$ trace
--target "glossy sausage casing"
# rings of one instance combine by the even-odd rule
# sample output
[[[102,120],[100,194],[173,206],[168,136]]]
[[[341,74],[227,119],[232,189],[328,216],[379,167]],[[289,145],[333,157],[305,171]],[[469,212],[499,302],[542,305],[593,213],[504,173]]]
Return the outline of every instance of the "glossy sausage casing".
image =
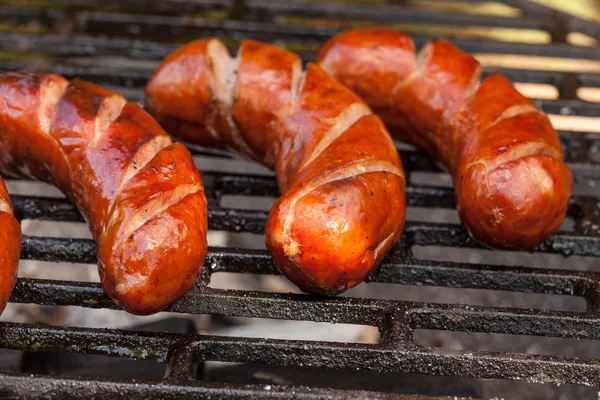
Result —
[[[164,131],[138,104],[126,102],[123,97],[91,83],[80,80],[69,82],[57,75],[28,72],[0,74],[0,171],[15,176],[32,178],[55,184],[76,204],[89,225],[97,246],[99,272],[103,287],[116,302],[132,313],[147,314],[159,311],[184,294],[194,283],[206,255],[207,204],[201,180],[189,152],[180,144],[174,144]]]
[[[171,134],[194,144],[230,148],[275,169],[282,195],[272,207],[266,227],[266,244],[278,268],[304,291],[325,294],[339,293],[360,283],[380,261],[401,235],[405,214],[404,177],[399,158],[388,133],[382,123],[357,96],[332,79],[316,65],[309,65],[306,72],[302,72],[300,59],[292,53],[260,42],[244,41],[236,58],[232,58],[223,44],[214,38],[190,43],[167,57],[149,81],[146,91],[146,103],[149,110]]]
[[[446,42],[439,40],[427,43],[417,57],[410,37],[401,33],[385,30],[348,31],[331,39],[319,53],[318,62],[323,69],[361,96],[383,120],[394,136],[418,146],[448,169],[454,178],[458,208],[461,219],[474,239],[488,246],[501,249],[530,249],[541,243],[559,228],[565,217],[572,188],[572,175],[564,162],[558,137],[548,119],[505,78],[496,72],[479,83],[480,65],[475,59]]]
[[[22,235],[21,234],[20,225],[13,215],[13,213],[6,188],[2,179],[0,177],[0,314],[2,313],[9,299],[17,279],[17,270],[20,256]]]

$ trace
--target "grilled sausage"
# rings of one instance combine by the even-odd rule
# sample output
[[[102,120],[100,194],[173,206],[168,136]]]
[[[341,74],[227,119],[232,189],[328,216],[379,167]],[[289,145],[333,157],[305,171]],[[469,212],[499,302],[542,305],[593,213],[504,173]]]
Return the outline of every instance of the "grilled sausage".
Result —
[[[236,58],[232,58],[224,45],[216,39],[196,41],[178,50],[165,59],[148,83],[146,90],[146,105],[159,122],[173,135],[189,142],[206,146],[217,146],[235,150],[274,169],[282,195],[272,207],[266,226],[266,244],[278,268],[304,291],[322,294],[337,294],[360,283],[379,262],[400,236],[405,215],[404,176],[400,161],[391,139],[383,124],[357,96],[332,79],[316,65],[309,65],[306,73],[302,72],[300,59],[293,53],[256,41],[244,41]]]
[[[427,43],[417,58],[411,38],[398,32],[382,30],[344,32],[330,40],[322,49],[317,62],[327,72],[361,96],[383,120],[392,134],[421,148],[447,168],[454,178],[458,211],[463,222],[474,239],[490,247],[501,249],[530,249],[541,243],[559,228],[565,216],[572,188],[572,175],[564,162],[558,136],[547,118],[505,78],[496,72],[479,84],[480,65],[475,59],[446,42],[439,40]]]
[[[6,188],[2,179],[0,177],[0,314],[2,313],[9,299],[17,279],[17,269],[20,256],[21,246],[21,234],[20,225],[13,215],[13,213]]]
[[[97,245],[98,265],[102,285],[115,302],[134,314],[150,314],[163,309],[186,292],[194,283],[206,255],[207,204],[202,183],[189,152],[182,144],[173,144],[169,136],[137,103],[127,103],[122,96],[80,79],[69,82],[57,75],[26,72],[0,74],[0,171],[14,176],[31,178],[55,184],[75,203],[88,223]]]

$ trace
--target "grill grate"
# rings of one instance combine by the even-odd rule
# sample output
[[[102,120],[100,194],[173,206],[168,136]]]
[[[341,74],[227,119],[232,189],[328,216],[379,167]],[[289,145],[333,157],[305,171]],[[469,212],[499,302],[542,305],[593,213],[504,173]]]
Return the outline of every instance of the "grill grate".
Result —
[[[408,222],[401,240],[368,282],[499,290],[584,297],[588,311],[580,313],[353,298],[321,298],[304,295],[218,289],[209,287],[211,274],[222,272],[267,275],[277,273],[266,251],[210,247],[204,269],[194,289],[169,309],[174,312],[374,325],[380,329],[382,340],[377,345],[152,333],[0,323],[0,347],[31,351],[63,351],[155,360],[168,365],[168,373],[160,384],[34,376],[0,373],[0,393],[37,396],[46,393],[64,398],[91,395],[174,398],[189,396],[224,398],[272,397],[277,398],[357,398],[353,391],[212,383],[195,380],[197,364],[206,360],[316,367],[519,380],[543,383],[588,385],[600,389],[600,360],[541,355],[454,350],[420,347],[413,341],[413,330],[428,329],[600,340],[600,273],[417,260],[410,249],[416,244],[480,249],[459,224]],[[550,44],[515,43],[465,38],[450,38],[459,47],[468,52],[546,56],[593,60],[600,60],[598,47],[573,46],[565,42],[568,32],[581,32],[600,41],[600,26],[523,0],[503,1],[524,11],[521,17],[510,18],[448,13],[389,5],[344,5],[337,3],[272,2],[263,0],[229,1],[209,0],[131,1],[126,4],[114,0],[103,1],[102,8],[93,0],[49,1],[46,9],[27,7],[29,0],[19,7],[0,6],[0,25],[31,26],[38,32],[0,31],[0,57],[0,70],[34,68],[120,87],[130,93],[129,99],[141,101],[141,90],[157,61],[188,39],[209,35],[223,37],[233,48],[242,37],[264,40],[299,50],[306,62],[312,60],[319,44],[337,32],[337,28],[299,26],[281,22],[285,16],[331,18],[354,21],[541,29],[549,32],[553,40]],[[275,196],[278,188],[272,177],[243,174],[206,172],[202,173],[209,201],[209,228],[219,231],[262,233],[268,213],[264,211],[221,208],[222,195]],[[499,69],[514,81],[550,84],[559,89],[559,100],[536,99],[537,106],[549,114],[600,117],[600,103],[583,102],[575,97],[578,87],[600,87],[600,74],[529,70]],[[559,232],[535,251],[541,253],[600,257],[600,210],[597,197],[574,195],[567,215],[575,221],[573,230]],[[116,308],[97,283],[20,278],[10,301],[46,305],[74,305],[92,308]],[[25,236],[22,259],[61,262],[96,263],[95,246],[92,240]],[[578,184],[600,179],[599,135],[585,132],[560,131],[566,157]],[[18,219],[82,222],[79,212],[66,200],[40,197],[11,196]],[[449,209],[455,206],[452,189],[411,183],[407,188],[408,206]],[[420,152],[401,149],[408,183],[413,172],[438,172],[437,167]],[[139,66],[112,67],[96,61],[102,57],[119,57],[137,61]],[[392,398],[385,394],[361,393],[366,398]],[[421,46],[429,37],[416,36],[416,45]],[[205,17],[180,16],[184,13],[200,14]],[[207,19],[207,11],[222,18]]]

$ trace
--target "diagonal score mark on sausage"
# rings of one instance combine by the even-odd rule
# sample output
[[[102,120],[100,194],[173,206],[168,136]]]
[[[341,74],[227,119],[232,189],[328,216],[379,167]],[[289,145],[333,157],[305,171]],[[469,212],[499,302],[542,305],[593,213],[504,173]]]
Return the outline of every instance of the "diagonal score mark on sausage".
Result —
[[[79,208],[97,244],[98,266],[102,285],[115,302],[132,313],[149,314],[162,310],[185,293],[193,284],[203,262],[206,252],[207,210],[202,184],[190,153],[181,144],[174,144],[161,127],[136,103],[127,103],[123,97],[94,84],[77,79],[69,83],[58,75],[30,72],[0,74],[0,131],[3,135],[0,144],[0,171],[13,176],[26,176],[56,184]]]
[[[170,137],[165,135],[163,136],[158,136],[151,139],[136,152],[128,166],[127,166],[121,182],[121,188],[147,165],[158,153],[173,143]]]
[[[68,187],[65,182],[70,180],[72,172],[66,154],[60,150],[60,142],[50,134],[51,127],[58,109],[59,103],[68,86],[68,81],[57,76],[51,79],[36,75],[31,77],[31,79],[40,79],[40,102],[39,119],[41,131],[54,151],[57,156],[61,158],[60,164],[64,166],[65,173],[63,173],[63,177],[58,177],[54,174],[53,178],[54,183],[64,190]],[[25,175],[29,178],[43,179],[27,173]],[[30,169],[25,165],[25,170]]]
[[[545,142],[541,141],[535,142],[526,142],[515,145],[501,154],[496,155],[491,159],[475,161],[465,166],[467,170],[472,164],[479,163],[484,165],[487,170],[490,171],[510,162],[523,158],[536,155],[542,155],[547,156],[558,161],[562,161],[562,154],[560,150],[554,147],[550,146]],[[509,108],[487,126],[481,128],[482,133],[484,133],[500,123],[523,115],[536,113],[538,112],[533,105],[517,105]]]
[[[171,207],[178,204],[187,196],[193,194],[203,191],[203,188],[201,184],[194,184],[190,185],[182,185],[170,191],[161,193],[160,196],[150,201],[146,204],[130,217],[124,231],[124,236],[129,236],[135,232],[146,223]]]
[[[115,96],[111,97],[108,97],[103,101],[98,114],[95,119],[95,128],[93,137],[90,144],[92,146],[96,145],[110,126],[119,116],[122,110],[126,104],[126,100],[121,96]]]
[[[0,212],[3,212],[12,215],[12,209],[9,203],[0,198]]]
[[[61,79],[56,79],[52,80],[48,80],[46,84],[41,86],[40,105],[40,110],[39,115],[41,130],[53,140],[55,140],[50,134],[50,129],[53,121],[54,121],[59,102],[68,86],[68,81]]]
[[[562,154],[560,149],[549,145],[544,141],[527,141],[522,143],[516,144],[503,153],[494,155],[494,157],[481,158],[470,163],[465,164],[464,169],[467,170],[473,166],[479,164],[485,169],[485,183],[489,193],[495,193],[495,188],[490,183],[489,177],[491,172],[507,164],[532,156],[546,156],[560,162],[562,161]],[[481,126],[479,131],[484,134],[502,122],[525,115],[538,113],[537,109],[531,104],[518,104],[508,108],[486,126]],[[543,192],[550,193],[552,189],[552,180],[542,171],[538,171],[532,168],[531,172],[532,176],[531,182],[539,187]]]
[[[433,49],[430,43],[427,43],[422,49],[416,56],[416,67],[409,73],[400,79],[398,81],[393,87],[391,91],[391,97],[394,98],[397,94],[400,89],[416,79],[421,76],[424,72],[427,64],[433,56]],[[333,75],[331,68],[327,71]]]
[[[124,172],[119,186],[121,190],[138,174],[151,162],[158,153],[173,143],[169,136],[164,135],[154,137],[149,140],[143,145],[139,149],[131,159]],[[180,201],[184,196],[180,195],[186,191],[178,188],[168,192],[164,192],[156,199],[146,204],[145,208],[141,209],[129,219],[124,235],[128,236],[145,223],[161,212]],[[116,219],[123,217],[114,209],[119,206],[116,198],[109,207],[111,218],[106,226],[110,226],[116,224]],[[197,191],[203,188],[199,185],[190,185],[196,187],[200,187]],[[189,190],[185,195],[190,194]]]
[[[381,122],[360,98],[326,74],[321,68],[311,63],[303,73],[300,58],[291,52],[257,41],[243,41],[234,60],[223,44],[214,38],[191,42],[168,56],[154,73],[146,88],[146,107],[175,136],[197,145],[225,147],[237,150],[275,170],[282,195],[271,209],[265,231],[266,245],[278,268],[304,291],[323,294],[337,294],[361,282],[380,261],[398,239],[403,226],[405,210],[404,179],[400,160],[390,136]]]
[[[260,159],[251,148],[234,120],[232,111],[235,101],[235,90],[237,82],[239,64],[240,60],[239,55],[233,59],[229,52],[219,40],[212,40],[208,42],[207,55],[211,72],[209,75],[209,88],[211,89],[216,101],[221,107],[234,143],[233,147],[255,159]],[[215,132],[215,138],[219,139],[220,135],[218,130],[213,126],[209,128],[210,132]]]
[[[366,162],[361,162],[343,167],[337,170],[331,171],[305,186],[290,199],[289,206],[289,211],[285,219],[284,226],[284,233],[287,237],[291,237],[291,226],[293,222],[295,205],[302,198],[311,192],[318,188],[333,182],[364,174],[379,172],[388,172],[404,179],[404,172],[396,166],[388,162],[374,161],[368,161]],[[299,250],[297,243],[292,240],[284,249],[287,256],[294,257],[298,254]]]
[[[482,131],[488,130],[499,123],[505,120],[525,114],[531,113],[535,113],[539,112],[533,104],[518,104],[520,105],[515,105],[508,108],[504,111],[488,125],[484,127],[482,127]]]
[[[303,169],[315,159],[332,143],[343,134],[360,119],[365,116],[371,114],[371,112],[365,104],[361,103],[354,103],[345,110],[337,117],[337,121],[331,127],[328,132],[324,134],[322,138],[315,147],[307,159],[299,166],[298,171],[299,172]]]
[[[486,169],[490,171],[508,163],[519,160],[526,157],[539,155],[546,156],[558,161],[562,161],[561,154],[554,148],[548,146],[544,143],[530,142],[513,147],[508,151],[495,157],[491,160],[479,160],[465,165],[466,170],[472,165],[477,163],[485,165]]]
[[[8,193],[6,187],[2,178],[0,176],[0,213],[5,213],[9,215],[13,216],[13,211],[10,202]]]

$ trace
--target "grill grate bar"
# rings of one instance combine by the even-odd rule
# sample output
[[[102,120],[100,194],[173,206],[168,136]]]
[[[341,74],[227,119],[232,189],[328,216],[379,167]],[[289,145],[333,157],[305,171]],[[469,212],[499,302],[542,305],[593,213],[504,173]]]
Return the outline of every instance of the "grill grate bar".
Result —
[[[168,31],[176,37],[189,38],[208,36],[224,37],[235,40],[248,39],[254,39],[270,42],[288,40],[292,43],[304,43],[308,42],[318,46],[342,30],[338,29],[315,27],[308,27],[239,21],[190,20],[189,18],[171,17],[142,17],[137,15],[115,14],[92,12],[79,17],[77,33],[122,35],[129,36],[134,30],[136,37],[147,37],[157,40],[164,39],[164,33]],[[600,59],[600,55],[594,48],[586,47],[578,47],[560,43],[552,43],[541,46],[537,44],[502,42],[463,38],[452,38],[453,44],[465,51],[471,53],[491,53],[528,55],[571,58]],[[435,37],[430,35],[413,35],[417,47],[421,47],[425,42]]]
[[[247,0],[247,18],[255,20],[263,20],[283,16],[325,18],[335,20],[355,20],[398,24],[402,23],[421,24],[430,24],[467,26],[471,25],[489,27],[497,27],[545,30],[549,27],[546,16],[510,17],[505,17],[434,11],[416,8],[400,8],[396,6],[382,5],[375,7],[371,5],[351,4],[346,4],[342,7],[338,4],[327,2],[318,2],[307,8],[305,4],[294,2],[274,2],[267,0]]]
[[[362,391],[323,389],[302,387],[271,385],[243,385],[192,381],[178,382],[161,381],[161,384],[115,381],[99,379],[73,379],[57,377],[48,378],[39,376],[8,374],[0,374],[0,378],[5,385],[12,388],[10,392],[19,397],[37,396],[41,397],[51,394],[57,398],[66,399],[94,398],[98,397],[107,398],[118,398],[139,399],[158,398],[168,400],[206,399],[223,400],[235,399],[244,400],[251,398],[265,398],[277,400],[355,400],[361,398],[377,400],[476,400],[471,398],[418,396]]]
[[[153,360],[165,363],[168,349],[186,338],[188,342],[194,341],[195,335],[173,334],[167,334],[104,329],[95,329],[71,327],[59,327],[40,325],[32,325],[4,322],[0,328],[2,334],[0,340],[2,347],[18,350],[84,352],[91,354],[109,355],[115,357]]]
[[[534,98],[534,102],[539,109],[548,114],[571,115],[593,117],[595,117],[600,114],[600,103],[591,103],[578,100],[567,100],[561,99],[553,100],[541,99],[535,100]]]
[[[64,36],[49,33],[42,36],[22,33],[0,33],[0,48],[6,51],[29,52],[63,57],[116,55],[137,59],[160,60],[182,44],[164,43],[136,39],[98,37],[82,35],[70,35],[66,40]],[[592,47],[579,47],[558,43],[547,44],[542,46],[524,43],[500,42],[486,40],[459,38],[451,38],[452,43],[466,52],[473,53],[508,54],[600,60],[600,54]],[[273,31],[269,35],[258,33],[258,35],[243,29],[229,30],[224,34],[225,28],[199,28],[192,32],[187,32],[187,39],[214,36],[226,38],[231,45],[235,44],[242,39],[257,39],[269,42],[276,42],[281,40],[281,32]],[[435,36],[414,35],[415,44],[419,47]],[[336,31],[319,37],[317,41],[310,43],[315,50]],[[314,55],[305,51],[296,51],[307,61],[314,60]],[[156,27],[157,32],[164,28]],[[299,38],[289,32],[295,39]],[[113,27],[112,22],[106,24]]]
[[[96,57],[107,56],[118,56],[141,60],[161,60],[181,45],[178,44],[169,44],[127,39],[119,39],[71,35],[67,37],[63,35],[51,34],[38,35],[14,33],[0,33],[0,47],[3,51],[34,54],[40,54],[58,57],[81,57],[92,56]]]
[[[440,224],[414,223],[410,222],[405,225],[405,230],[408,242],[421,245],[482,248],[482,246],[474,242],[460,225],[448,224]],[[563,232],[558,232],[544,243],[535,249],[538,252],[543,252],[568,256],[576,255],[581,256],[592,256],[596,257],[600,256],[600,239],[596,237],[589,237],[581,236],[577,233]]]
[[[569,30],[575,32],[580,32],[588,35],[596,39],[600,40],[600,29],[597,23],[591,21],[576,17],[567,13],[557,10],[534,1],[520,0],[503,0],[502,2],[506,4],[520,9],[529,15],[545,15],[553,17],[554,25],[558,25],[557,22],[560,21]],[[553,30],[560,29],[560,27],[555,26]]]
[[[380,328],[383,335],[390,327],[391,315],[403,317],[396,319],[396,324],[405,324],[413,329],[431,329],[557,337],[581,339],[600,339],[600,314],[596,312],[585,313],[475,306],[451,305],[411,302],[395,300],[379,300],[349,297],[335,298],[321,298],[300,294],[287,294],[217,289],[202,287],[188,293],[168,310],[174,312],[262,318],[370,325]],[[10,301],[21,303],[34,303],[46,305],[84,305],[90,308],[117,308],[97,283],[68,282],[37,279],[20,279]]]
[[[101,5],[95,0],[48,0],[44,1],[46,8],[57,8],[71,10],[78,10],[82,8],[102,8],[104,7],[113,9],[117,7],[121,10],[126,10],[146,13],[150,12],[161,13],[173,13],[202,12],[210,10],[226,10],[231,7],[234,0],[163,0],[159,2],[144,0],[129,0],[125,2],[118,0],[104,0]],[[24,8],[27,7],[39,7],[39,1],[33,0],[20,0],[19,5]]]
[[[307,7],[300,3],[288,2],[282,3],[265,0],[246,0],[241,6],[245,12],[244,18],[260,21],[286,16],[301,17],[315,17],[339,20],[359,20],[377,23],[396,23],[455,25],[463,26],[496,27],[545,30],[554,33],[556,16],[560,17],[570,28],[597,38],[600,36],[600,31],[596,25],[585,20],[541,6],[531,6],[525,2],[519,1],[518,8],[529,8],[527,17],[507,17],[452,13],[382,5],[375,7],[356,4],[317,3]],[[230,6],[226,7],[228,2],[212,1],[194,2],[182,1],[172,2],[168,1],[156,6],[138,1],[125,4],[110,1],[104,5],[115,3],[122,9],[147,12],[154,11],[163,14],[189,12],[196,13],[215,10],[225,10],[232,16],[236,7],[233,1]],[[21,19],[25,22],[30,22],[32,18],[39,18],[41,22],[51,26],[54,22],[63,20],[68,16],[78,21],[80,25],[86,26],[88,15],[85,11],[72,11],[67,14],[50,8],[41,10],[25,7],[3,7],[3,15],[5,19]],[[98,5],[86,0],[59,2],[59,8],[68,5],[95,9]],[[109,17],[118,13],[106,13]],[[98,12],[95,17],[102,16]],[[177,27],[179,24],[168,25]]]
[[[547,17],[505,17],[452,13],[443,13],[419,9],[406,9],[393,6],[352,5],[348,4],[342,7],[334,3],[318,3],[309,8],[300,3],[283,3],[260,0],[249,1],[245,8],[246,12],[245,19],[260,21],[261,26],[265,26],[266,21],[285,16],[326,18],[340,20],[350,19],[377,22],[423,24],[434,24],[454,26],[466,26],[471,25],[487,27],[496,27],[545,30],[551,27]],[[92,32],[106,20],[113,20],[119,23],[139,24],[141,20],[143,27],[159,24],[178,28],[174,31],[179,33],[179,26],[195,26],[208,23],[203,17],[152,16],[151,21],[143,21],[144,16],[139,14],[126,14],[111,12],[99,12],[79,11],[65,12],[59,9],[0,6],[0,18],[16,25],[30,23],[34,21],[45,27],[52,28],[57,22],[61,22],[68,18],[76,20],[78,28],[84,31],[91,28]],[[302,36],[306,35],[313,27],[299,31]],[[206,5],[203,11],[215,9],[215,5]],[[275,23],[275,27],[287,25]],[[230,27],[225,25],[214,25],[217,26]],[[147,33],[143,29],[140,33]],[[130,29],[127,34],[133,33]]]
[[[56,23],[64,20],[67,16],[62,10],[56,9],[23,8],[20,8],[0,5],[0,21],[9,25],[17,26],[24,25],[36,24],[37,26],[47,28],[45,29],[53,28]]]
[[[574,383],[586,385],[597,385],[600,381],[600,366],[596,360],[517,354],[511,357],[506,357],[502,354],[481,351],[463,352],[411,346],[401,349],[388,349],[357,345],[352,346],[333,343],[317,343],[253,339],[229,339],[220,338],[200,343],[199,350],[210,359],[232,362],[240,362],[240,354],[243,354],[243,362],[266,363],[280,366],[301,365],[316,367],[341,368],[378,371],[446,375],[456,375],[481,378],[523,380],[530,382]],[[268,354],[275,350],[280,356],[273,360]],[[473,368],[473,363],[477,363],[477,369]]]
[[[60,262],[97,264],[96,249],[96,245],[94,240],[61,238],[37,237],[23,236],[21,259],[37,260],[48,262]]]
[[[165,375],[166,381],[178,381],[193,382],[198,373],[198,364],[194,360],[194,351],[183,341],[177,345],[170,348],[167,354],[167,370]]]
[[[597,223],[583,218],[588,216],[575,215],[577,224],[574,232],[558,232],[536,250],[540,252],[557,253],[565,255],[594,256],[600,255],[600,240]],[[407,222],[404,236],[413,244],[480,248],[481,246],[470,239],[466,231],[462,226],[454,224]],[[11,196],[16,215],[20,219],[30,219],[79,222],[83,220],[76,208],[63,199],[43,199],[40,203],[34,198],[26,198],[21,201],[21,196]],[[209,204],[209,229],[222,230],[232,232],[245,232],[259,234],[263,233],[268,214],[266,211],[222,208]],[[67,251],[70,246],[74,246],[72,254],[76,257],[77,251],[84,250],[73,243],[73,239],[67,239],[59,244],[59,251]],[[36,209],[36,213],[30,214],[26,212],[27,207],[36,207],[42,203],[50,204],[50,207]],[[598,218],[596,207],[589,213],[594,213],[591,217]],[[571,207],[572,212],[579,213],[580,207]],[[427,202],[415,203],[420,206],[428,206]],[[60,209],[60,214],[54,214],[52,210]],[[36,252],[36,256],[43,256]],[[415,202],[408,204],[414,206]],[[49,247],[54,244],[49,242]]]
[[[401,251],[401,246],[397,246],[384,260],[379,268],[369,277],[368,282],[374,282],[413,285],[429,285],[462,288],[501,290],[529,293],[539,293],[583,296],[590,302],[595,300],[594,295],[600,276],[595,272],[579,272],[567,270],[547,270],[543,269],[429,261],[416,260]],[[61,239],[25,236],[23,245],[23,259],[33,259],[54,262],[64,260],[92,264],[96,262],[94,241],[82,239]],[[278,274],[267,252],[260,250],[213,248],[209,248],[206,263],[209,267],[209,274],[221,272],[269,275]],[[81,258],[70,260],[70,253],[79,251]],[[48,250],[38,255],[38,246],[47,246]],[[61,258],[61,252],[67,253]]]
[[[205,287],[197,287],[168,309],[173,312],[197,314],[212,314],[258,318],[267,318],[324,322],[373,325],[379,327],[386,311],[385,307],[393,304],[386,301],[344,297],[331,299],[310,297],[306,295],[270,293],[216,289]],[[92,308],[101,308],[118,309],[98,283],[62,281],[24,278],[19,280],[11,298],[13,302],[26,303],[34,302],[45,305],[77,305]]]
[[[438,306],[433,307],[427,307],[408,310],[406,317],[409,321],[412,329],[428,329],[470,332],[482,332],[503,334],[557,337],[579,339],[600,339],[600,329],[598,312],[586,314],[562,312],[540,312],[533,310],[521,310],[493,309],[478,307]]]
[[[419,373],[442,375],[458,375],[467,377],[524,380],[530,382],[544,381],[560,384],[571,383],[597,386],[600,382],[600,362],[592,359],[572,359],[554,356],[517,354],[509,358],[500,353],[477,351],[466,353],[459,351],[420,347],[411,343],[405,343],[395,346],[266,339],[236,338],[196,335],[191,336],[171,335],[167,339],[146,333],[125,333],[121,331],[118,337],[109,330],[87,329],[80,328],[66,334],[64,328],[52,327],[41,328],[7,323],[3,328],[7,336],[16,340],[0,339],[3,347],[22,349],[22,336],[30,329],[40,329],[35,334],[39,341],[36,351],[59,350],[72,351],[82,345],[92,353],[130,357],[142,350],[147,352],[135,358],[154,358],[164,363],[166,355],[165,347],[177,338],[177,346],[187,345],[191,347],[199,361],[218,361],[252,363],[286,366],[298,365],[342,369],[353,369],[386,372]],[[70,337],[80,336],[79,340],[65,340],[65,336]],[[475,359],[479,368],[471,368]],[[271,357],[274,351],[279,357]]]

